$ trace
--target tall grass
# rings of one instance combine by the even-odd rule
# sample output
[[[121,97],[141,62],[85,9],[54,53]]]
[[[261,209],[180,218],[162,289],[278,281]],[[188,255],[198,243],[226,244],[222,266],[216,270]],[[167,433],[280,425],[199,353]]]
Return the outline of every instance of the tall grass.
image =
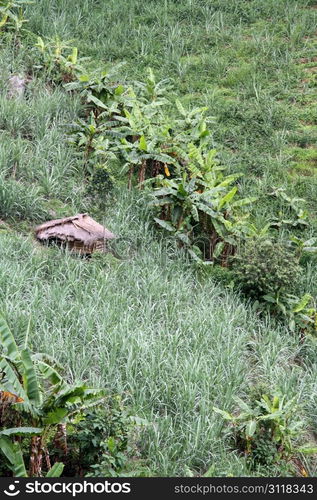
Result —
[[[112,229],[128,238],[132,234],[139,241],[138,252],[131,260],[117,261],[109,255],[98,261],[86,261],[43,248],[17,235],[4,233],[0,239],[0,279],[1,301],[18,338],[25,329],[25,324],[32,318],[31,342],[36,349],[47,351],[69,367],[69,376],[72,380],[86,379],[95,384],[105,386],[111,391],[122,391],[136,413],[149,421],[149,426],[142,436],[139,446],[150,465],[153,474],[181,475],[189,469],[204,470],[213,462],[216,474],[247,473],[243,461],[229,450],[221,439],[221,423],[212,411],[214,405],[230,409],[235,395],[243,396],[252,384],[262,382],[296,396],[309,407],[315,381],[312,370],[294,363],[299,351],[298,340],[269,322],[263,324],[240,298],[226,291],[207,277],[202,280],[185,258],[168,258],[166,242],[154,240],[147,222],[141,222],[135,218],[135,199],[123,194],[116,200],[119,210],[111,209],[104,221]]]

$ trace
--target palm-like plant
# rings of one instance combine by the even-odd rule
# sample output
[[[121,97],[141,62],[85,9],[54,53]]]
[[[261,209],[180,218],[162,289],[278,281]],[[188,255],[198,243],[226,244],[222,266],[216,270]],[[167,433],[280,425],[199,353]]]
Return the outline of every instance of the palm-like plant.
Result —
[[[188,150],[185,171],[183,166],[175,167],[179,176],[169,179],[160,176],[154,180],[158,187],[152,191],[150,205],[160,207],[160,217],[154,219],[160,226],[172,233],[187,246],[190,254],[194,257],[201,253],[196,249],[203,243],[205,257],[211,260],[221,257],[223,265],[226,265],[227,260],[236,242],[236,238],[242,234],[241,230],[245,222],[245,217],[237,212],[237,208],[254,202],[254,198],[235,199],[237,192],[237,186],[231,186],[240,175],[227,175],[223,173],[224,167],[219,166],[215,158],[215,150],[205,152],[191,143]]]
[[[28,476],[21,449],[20,441],[24,438],[31,438],[29,466],[29,476],[41,476],[44,458],[49,474],[51,467],[47,443],[49,434],[55,433],[56,446],[61,447],[66,451],[66,424],[76,413],[89,405],[94,405],[103,401],[104,395],[102,391],[89,388],[83,384],[71,385],[62,377],[60,367],[56,361],[49,356],[42,354],[32,354],[27,345],[28,341],[27,331],[24,347],[19,348],[4,318],[0,314],[0,340],[1,344],[0,363],[0,450],[6,458],[10,468],[15,476]],[[17,426],[9,428],[5,427],[6,415],[13,405],[16,410],[16,416]],[[54,467],[53,473],[58,472],[59,468]]]

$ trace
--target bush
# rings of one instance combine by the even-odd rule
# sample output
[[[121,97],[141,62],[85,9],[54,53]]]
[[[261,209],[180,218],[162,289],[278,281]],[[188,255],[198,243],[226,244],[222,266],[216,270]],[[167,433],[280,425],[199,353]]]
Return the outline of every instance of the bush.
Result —
[[[113,179],[106,166],[101,164],[95,165],[91,174],[87,188],[87,194],[100,201],[104,201],[107,196],[113,191],[114,184]]]
[[[317,453],[317,448],[309,443],[299,445],[305,437],[304,422],[296,398],[289,398],[279,391],[267,394],[260,392],[261,386],[256,390],[252,391],[247,402],[237,397],[234,398],[238,406],[232,414],[214,406],[214,411],[222,416],[228,425],[226,432],[230,445],[244,455],[251,470],[256,469],[259,465],[270,466],[278,463],[279,468],[284,466],[300,465],[302,470],[305,470],[299,458],[300,454],[313,455]]]
[[[202,278],[209,277],[214,281],[222,285],[227,288],[233,288],[234,286],[235,274],[232,270],[227,267],[223,267],[219,265],[203,265],[198,264],[199,268],[199,273]]]
[[[65,463],[64,476],[118,476],[121,472],[127,468],[130,456],[137,454],[137,449],[134,443],[133,436],[136,429],[135,418],[131,417],[129,413],[122,403],[120,396],[114,396],[108,398],[105,404],[95,408],[87,409],[80,414],[68,427],[68,437],[67,439],[68,451],[67,457],[62,457]]]
[[[289,291],[293,288],[300,273],[301,268],[298,262],[298,257],[292,252],[281,242],[275,242],[271,240],[265,240],[255,239],[246,242],[234,258],[233,263],[233,268],[236,276],[236,280],[241,286],[243,292],[252,297],[260,299],[266,294],[276,293],[281,290],[285,290]]]

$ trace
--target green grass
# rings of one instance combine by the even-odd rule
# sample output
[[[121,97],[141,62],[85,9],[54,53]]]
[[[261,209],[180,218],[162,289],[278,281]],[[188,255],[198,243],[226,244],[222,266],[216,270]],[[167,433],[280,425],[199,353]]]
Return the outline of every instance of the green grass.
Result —
[[[301,405],[306,404],[309,416],[314,409],[311,398],[314,393],[316,361],[312,351],[314,362],[301,365],[295,359],[304,349],[295,337],[273,324],[262,322],[240,298],[215,283],[211,277],[202,279],[188,262],[180,257],[168,258],[168,249],[162,240],[155,240],[146,221],[140,224],[134,198],[122,196],[113,210],[108,213],[105,223],[127,238],[138,238],[139,249],[135,259],[119,262],[108,256],[88,262],[62,254],[57,250],[47,250],[16,234],[3,233],[0,240],[1,271],[0,278],[1,302],[6,305],[6,312],[18,339],[31,316],[32,328],[31,344],[34,348],[52,354],[68,367],[71,380],[84,379],[112,390],[123,392],[136,413],[151,422],[139,445],[154,474],[183,475],[187,469],[205,471],[213,462],[216,474],[247,474],[244,461],[229,450],[221,438],[222,424],[212,411],[214,405],[230,410],[234,395],[244,396],[254,383],[264,382],[270,387],[278,387],[290,396],[297,396]]]
[[[284,471],[278,468],[249,471],[243,458],[228,448],[222,433],[223,423],[212,411],[213,405],[232,411],[236,394],[243,398],[253,385],[259,383],[297,397],[307,426],[316,432],[316,350],[307,338],[304,343],[270,318],[260,320],[243,298],[209,276],[204,276],[168,243],[154,234],[137,196],[120,189],[102,212],[90,204],[80,161],[68,144],[66,129],[81,110],[79,99],[48,83],[43,76],[33,76],[23,100],[6,99],[7,82],[10,72],[31,72],[33,56],[25,44],[12,46],[0,41],[0,218],[6,220],[11,228],[0,226],[0,302],[18,338],[31,316],[33,349],[48,351],[69,367],[69,379],[82,379],[123,393],[137,415],[147,418],[149,425],[142,435],[139,447],[153,475],[185,475],[189,469],[200,474],[213,464],[215,475],[281,475]],[[315,85],[298,60],[302,57],[313,57],[316,12],[307,0],[234,0],[206,2],[202,0],[172,1],[110,0],[106,2],[89,0],[42,0],[27,8],[28,28],[41,36],[59,36],[78,45],[81,55],[93,57],[96,63],[126,61],[123,71],[125,79],[144,78],[146,66],[152,66],[158,76],[173,78],[177,91],[187,105],[206,104],[215,118],[213,142],[230,171],[243,171],[245,175],[240,184],[243,195],[257,195],[259,199],[253,214],[260,224],[278,209],[268,196],[274,186],[285,186],[290,195],[305,197],[311,215],[311,233],[316,229],[317,177],[303,174],[293,163],[308,162],[310,171],[315,168],[309,156],[316,134]],[[69,215],[86,209],[113,231],[139,244],[137,252],[130,260],[118,261],[110,256],[88,262],[35,244],[30,231],[34,224],[46,218]],[[316,271],[310,263],[301,282],[302,290],[316,295]],[[317,475],[313,462],[309,467],[310,474]]]

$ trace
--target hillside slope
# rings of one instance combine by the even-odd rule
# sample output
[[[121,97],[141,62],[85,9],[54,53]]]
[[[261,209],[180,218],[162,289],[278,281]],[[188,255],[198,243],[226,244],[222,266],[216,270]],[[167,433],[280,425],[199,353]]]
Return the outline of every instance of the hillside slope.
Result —
[[[203,474],[212,464],[214,475],[280,475],[290,473],[286,465],[259,466],[257,470],[249,470],[244,457],[235,452],[225,438],[223,422],[213,411],[214,406],[230,411],[235,408],[235,396],[245,399],[255,384],[297,399],[309,442],[316,431],[317,392],[316,379],[317,358],[315,345],[309,338],[301,339],[268,315],[260,318],[249,301],[231,287],[217,280],[216,272],[202,270],[153,229],[149,214],[137,191],[128,192],[125,181],[118,182],[114,196],[101,210],[87,195],[86,183],[80,162],[68,140],[67,128],[83,110],[79,97],[50,82],[46,75],[29,73],[36,57],[26,43],[4,43],[0,40],[0,217],[4,223],[0,228],[0,303],[17,337],[24,331],[30,317],[32,321],[31,345],[52,355],[69,368],[69,380],[82,379],[124,394],[135,413],[149,422],[139,443],[140,452],[153,475]],[[146,67],[151,66],[159,78],[171,77],[182,102],[188,106],[207,105],[215,119],[212,142],[230,171],[245,173],[239,184],[243,195],[259,197],[252,214],[260,228],[268,218],[288,209],[268,196],[274,187],[284,187],[290,195],[305,198],[311,224],[305,232],[307,238],[316,231],[316,85],[316,12],[313,3],[305,0],[199,1],[174,2],[170,0],[152,2],[113,0],[102,2],[90,0],[43,0],[26,8],[29,30],[43,37],[59,36],[77,46],[81,55],[92,57],[97,63],[127,61],[121,72],[126,79],[143,79]],[[85,212],[89,213],[133,247],[133,255],[121,261],[110,255],[85,261],[35,244],[31,229],[42,220]],[[7,99],[8,82],[11,72],[32,76],[23,99]],[[299,282],[302,290],[315,296],[317,291],[315,264],[309,261]],[[305,465],[310,475],[317,475],[314,460]]]

